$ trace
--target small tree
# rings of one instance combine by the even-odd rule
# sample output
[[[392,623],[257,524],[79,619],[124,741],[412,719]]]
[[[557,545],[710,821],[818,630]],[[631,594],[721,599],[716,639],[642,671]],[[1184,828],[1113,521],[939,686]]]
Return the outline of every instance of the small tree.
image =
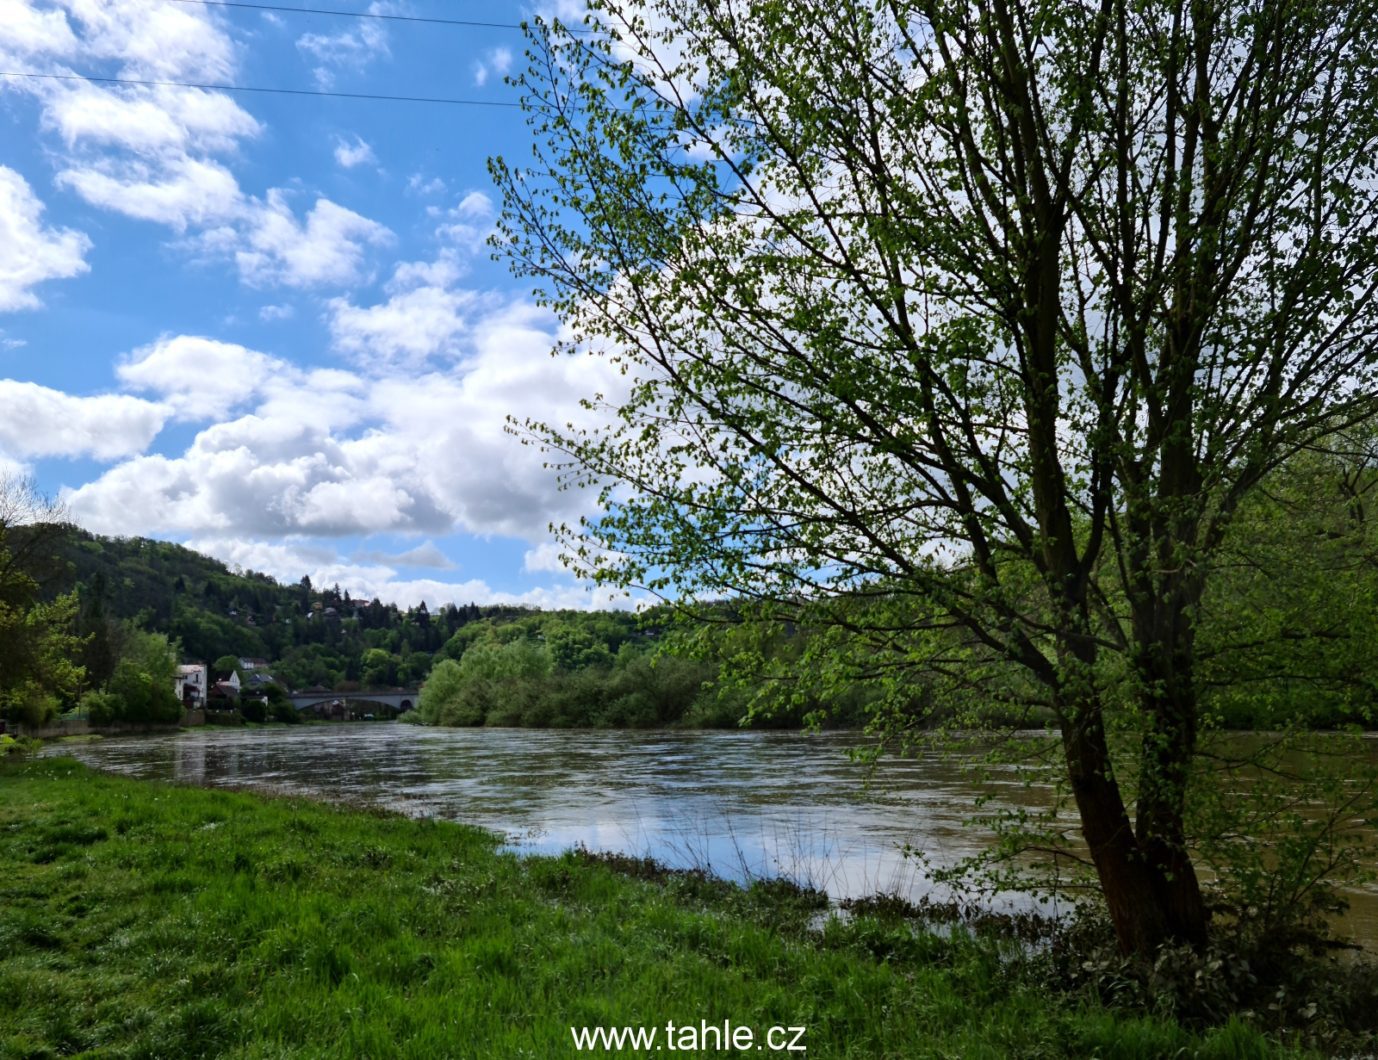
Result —
[[[592,426],[530,425],[534,436],[567,457],[568,482],[599,484],[604,513],[568,536],[583,573],[690,601],[730,593],[762,618],[842,631],[893,672],[947,681],[1051,711],[1080,825],[1122,948],[1144,954],[1165,940],[1204,941],[1208,917],[1186,833],[1186,801],[1202,727],[1195,643],[1202,597],[1239,505],[1292,454],[1375,413],[1378,263],[1378,9],[1373,0],[1254,4],[1238,0],[971,0],[596,2],[585,34],[537,23],[523,88],[536,142],[531,166],[492,165],[505,200],[500,243],[568,327],[567,350],[607,357],[628,379],[624,394],[591,398]],[[1127,763],[1112,754],[1117,724],[1137,745]],[[885,720],[903,728],[923,718],[897,711]]]

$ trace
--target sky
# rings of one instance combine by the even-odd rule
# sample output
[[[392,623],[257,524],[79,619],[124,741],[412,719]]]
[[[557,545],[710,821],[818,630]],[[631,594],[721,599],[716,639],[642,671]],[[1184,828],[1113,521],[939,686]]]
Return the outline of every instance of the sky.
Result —
[[[525,41],[515,25],[539,9],[485,0],[301,0],[299,6],[501,24],[488,27],[335,16],[171,0],[0,0],[0,71],[58,76],[0,77],[0,471],[30,475],[89,531],[175,540],[236,566],[402,604],[517,602],[549,608],[608,605],[562,570],[548,527],[592,511],[591,495],[560,490],[541,453],[503,430],[508,416],[563,423],[579,415],[577,397],[600,389],[597,362],[550,357],[560,325],[485,244],[500,204],[485,167],[488,157],[529,158],[530,136],[506,76],[519,72]],[[470,103],[426,103],[99,82],[95,78],[437,98]]]

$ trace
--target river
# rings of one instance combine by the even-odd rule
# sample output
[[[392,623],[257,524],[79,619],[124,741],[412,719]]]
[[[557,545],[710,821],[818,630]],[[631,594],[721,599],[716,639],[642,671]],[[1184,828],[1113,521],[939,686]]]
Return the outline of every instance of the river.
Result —
[[[1049,795],[1008,765],[978,780],[953,757],[932,753],[882,760],[873,773],[846,755],[861,739],[853,734],[586,731],[495,729],[431,729],[399,724],[365,724],[253,729],[202,728],[181,733],[62,744],[54,749],[101,769],[142,778],[264,789],[370,803],[415,816],[432,816],[472,824],[497,832],[519,851],[554,854],[574,846],[648,856],[672,867],[701,868],[734,880],[783,876],[842,898],[881,893],[945,897],[904,849],[918,850],[941,866],[978,852],[991,841],[987,831],[967,825],[983,795],[991,807],[1038,808]],[[1353,891],[1345,931],[1378,949],[1378,891]],[[1057,902],[1041,905],[1029,894],[1007,894],[987,903],[998,909],[1059,911]]]

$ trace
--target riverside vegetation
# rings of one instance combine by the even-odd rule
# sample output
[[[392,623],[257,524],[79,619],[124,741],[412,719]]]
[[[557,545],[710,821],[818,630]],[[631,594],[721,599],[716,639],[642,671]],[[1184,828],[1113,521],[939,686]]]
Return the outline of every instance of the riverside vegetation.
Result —
[[[573,1056],[570,1027],[715,1023],[806,1026],[807,1055],[819,1057],[1260,1057],[1306,1055],[1306,1041],[1321,1049],[1378,1045],[1346,1029],[1342,993],[1326,983],[1273,1019],[1272,1037],[1234,1018],[1212,1028],[1170,1008],[1171,991],[1159,991],[1160,1011],[1148,1010],[1110,975],[1069,977],[1054,948],[1026,946],[991,928],[925,931],[882,902],[865,903],[848,916],[828,916],[817,894],[765,882],[741,889],[690,873],[665,873],[649,863],[572,852],[558,858],[514,856],[488,834],[464,826],[288,799],[172,786],[94,774],[66,759],[0,764],[0,1033],[0,1055],[146,1057]]]

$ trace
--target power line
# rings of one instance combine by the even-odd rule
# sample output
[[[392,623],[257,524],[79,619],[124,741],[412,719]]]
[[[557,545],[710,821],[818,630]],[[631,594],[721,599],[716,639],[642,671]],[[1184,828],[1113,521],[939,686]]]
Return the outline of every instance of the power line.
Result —
[[[520,29],[520,25],[490,22],[351,11],[328,9],[293,7],[245,2],[241,0],[175,0],[175,2],[211,6],[303,14],[311,14],[408,22],[505,29]]]
[[[276,5],[247,2],[243,0],[173,0],[177,2],[205,6],[225,7],[265,11],[334,16],[402,22],[435,24],[468,27],[522,30],[521,24],[404,15]],[[584,33],[588,30],[573,28],[569,32]]]
[[[505,108],[520,109],[520,104],[514,102],[436,97],[409,96],[271,87],[215,84],[164,80],[143,80],[137,79],[20,71],[0,71],[0,77],[77,81],[150,87],[179,87],[215,91],[326,97],[347,99]]]

